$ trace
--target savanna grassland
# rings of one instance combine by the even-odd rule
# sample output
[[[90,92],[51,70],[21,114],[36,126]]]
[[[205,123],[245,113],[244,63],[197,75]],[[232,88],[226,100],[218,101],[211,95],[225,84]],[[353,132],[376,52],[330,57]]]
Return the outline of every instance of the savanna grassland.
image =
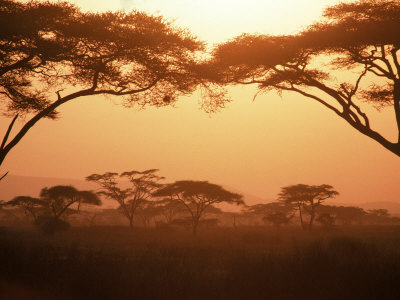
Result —
[[[0,229],[0,288],[2,299],[400,299],[400,289],[398,285],[400,277],[400,227],[395,226],[340,227],[327,231],[316,228],[311,232],[295,227],[288,227],[277,230],[271,227],[251,227],[202,229],[195,237],[189,231],[174,229],[148,229],[117,227],[72,227],[67,231],[50,236],[26,229],[12,229],[4,227]]]

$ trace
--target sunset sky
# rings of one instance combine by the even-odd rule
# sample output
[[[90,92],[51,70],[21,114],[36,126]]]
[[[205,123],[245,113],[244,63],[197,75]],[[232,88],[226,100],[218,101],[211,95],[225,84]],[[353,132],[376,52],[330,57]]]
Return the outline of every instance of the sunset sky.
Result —
[[[209,115],[199,109],[199,94],[181,99],[175,106],[157,109],[149,108],[140,111],[120,107],[118,98],[106,99],[100,97],[80,98],[60,107],[61,117],[58,121],[42,120],[37,124],[7,157],[2,170],[9,170],[12,175],[71,178],[81,179],[92,173],[114,172],[159,168],[168,181],[181,179],[206,180],[266,199],[273,200],[282,186],[299,183],[312,184],[332,184],[340,193],[337,202],[400,201],[400,159],[377,143],[363,136],[334,114],[315,103],[296,94],[283,94],[282,98],[273,93],[259,95],[253,103],[256,87],[230,87],[231,104],[218,113]],[[86,10],[104,11],[135,8],[166,17],[177,25],[188,29],[211,46],[243,33],[293,34],[318,19],[324,7],[339,1],[318,0],[224,1],[201,0],[183,1],[141,0],[135,1],[77,0],[72,2]],[[374,112],[373,125],[390,137],[394,138],[394,117],[391,109]],[[4,132],[10,120],[1,116],[0,128]]]

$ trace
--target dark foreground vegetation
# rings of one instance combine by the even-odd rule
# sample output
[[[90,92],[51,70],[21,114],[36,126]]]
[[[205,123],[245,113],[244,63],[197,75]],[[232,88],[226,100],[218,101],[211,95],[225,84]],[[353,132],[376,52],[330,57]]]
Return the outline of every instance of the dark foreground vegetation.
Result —
[[[304,231],[297,227],[288,227],[277,230],[263,227],[219,228],[201,230],[196,238],[190,232],[177,229],[131,229],[123,227],[73,227],[69,230],[53,236],[47,236],[24,229],[0,228],[0,293],[3,299],[400,299],[400,290],[398,286],[400,275],[400,226],[353,226],[349,227],[337,227],[331,231],[316,230],[312,232]]]

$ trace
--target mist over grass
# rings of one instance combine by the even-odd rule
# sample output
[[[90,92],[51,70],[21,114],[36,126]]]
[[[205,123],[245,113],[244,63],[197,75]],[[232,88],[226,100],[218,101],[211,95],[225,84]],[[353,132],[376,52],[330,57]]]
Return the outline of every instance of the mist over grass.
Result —
[[[33,231],[1,228],[0,233],[0,257],[2,264],[0,271],[0,290],[6,299],[303,299],[398,299],[400,292],[397,284],[400,277],[400,227],[380,226],[339,228],[329,231],[316,230],[310,233],[297,228],[285,228],[278,231],[268,228],[258,227],[204,229],[195,238],[188,231],[167,229],[130,229],[121,227],[76,227],[49,238]]]

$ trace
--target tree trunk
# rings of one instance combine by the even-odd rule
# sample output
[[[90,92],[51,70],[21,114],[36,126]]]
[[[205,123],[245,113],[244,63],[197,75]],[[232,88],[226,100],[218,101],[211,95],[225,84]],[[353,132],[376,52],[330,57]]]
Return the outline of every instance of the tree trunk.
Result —
[[[311,232],[313,224],[313,223],[315,216],[315,211],[313,206],[311,212],[310,216],[310,220],[309,223],[308,228]]]
[[[197,235],[198,225],[199,221],[198,219],[194,219],[192,223],[192,232],[193,236]]]
[[[400,144],[400,81],[396,81],[394,84],[393,96],[394,102],[394,108],[397,126],[398,133],[397,142],[399,146]]]
[[[301,224],[302,229],[305,230],[306,230],[303,219],[302,215],[302,211],[300,203],[298,206],[300,218]]]
[[[315,213],[316,203],[314,203],[314,200],[311,200],[311,202],[310,219],[308,225],[308,230],[310,231],[312,230],[313,222],[315,218]]]
[[[129,226],[132,230],[133,228],[133,217],[130,217],[129,220]]]

